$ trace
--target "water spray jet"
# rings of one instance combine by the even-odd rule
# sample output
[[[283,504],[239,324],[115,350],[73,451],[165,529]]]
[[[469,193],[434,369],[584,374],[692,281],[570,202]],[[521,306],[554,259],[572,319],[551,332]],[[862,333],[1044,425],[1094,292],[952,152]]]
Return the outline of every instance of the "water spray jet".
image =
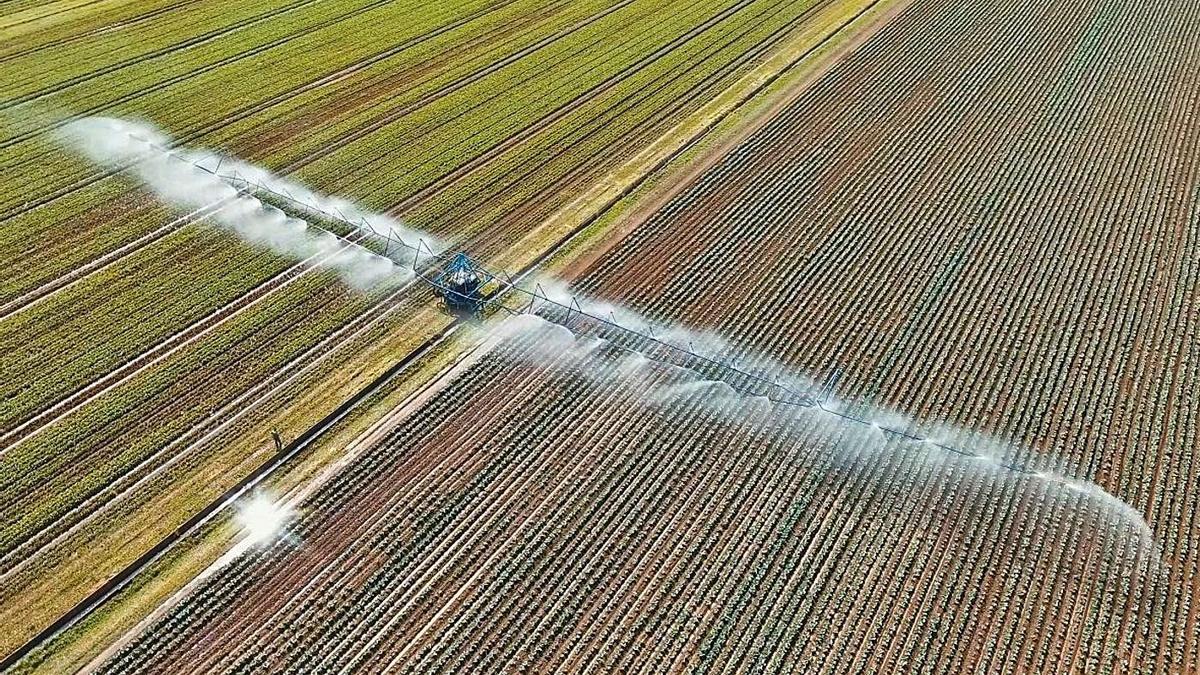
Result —
[[[969,458],[981,457],[977,453],[908,432],[912,421],[888,413],[870,419],[847,411],[831,396],[840,372],[835,369],[818,392],[740,369],[719,357],[699,352],[693,345],[712,345],[714,355],[728,351],[728,345],[717,336],[696,334],[669,327],[657,330],[649,320],[611,305],[582,302],[563,285],[547,281],[529,290],[506,276],[493,273],[462,251],[449,258],[435,252],[422,236],[402,235],[394,227],[382,234],[375,227],[381,216],[364,214],[344,200],[319,196],[303,187],[283,181],[258,168],[231,161],[227,174],[217,173],[224,161],[216,160],[217,169],[203,167],[202,158],[179,156],[171,150],[161,153],[166,138],[152,130],[139,141],[140,149],[114,148],[108,135],[88,149],[93,156],[130,161],[151,150],[160,150],[159,158],[148,163],[161,170],[164,163],[193,167],[186,172],[191,179],[203,183],[203,189],[189,192],[145,170],[138,175],[159,192],[194,207],[199,192],[208,197],[235,189],[241,203],[263,205],[256,192],[322,217],[362,236],[385,241],[385,251],[405,251],[411,258],[413,272],[436,292],[447,310],[476,320],[500,311],[516,317],[533,314],[558,328],[573,345],[578,335],[595,337],[631,355],[619,370],[623,373],[634,373],[650,361],[693,372],[703,379],[720,382],[734,394],[764,398],[774,405],[825,412],[828,416],[878,432],[879,437],[893,436]],[[387,263],[365,265],[375,273],[385,266],[389,272],[395,261],[363,249],[337,255],[344,265],[360,267],[375,258]],[[1073,486],[1068,480],[1053,481],[1104,500],[1128,518],[1137,511],[1095,485]],[[323,234],[321,247],[331,248],[349,243],[345,239],[314,224],[308,224]],[[996,467],[1049,480],[1045,474],[1018,465],[991,460]],[[127,123],[106,120],[91,123],[108,131]],[[134,166],[148,166],[147,161],[134,162]],[[519,299],[517,310],[508,301]],[[1149,530],[1138,513],[1143,530]]]

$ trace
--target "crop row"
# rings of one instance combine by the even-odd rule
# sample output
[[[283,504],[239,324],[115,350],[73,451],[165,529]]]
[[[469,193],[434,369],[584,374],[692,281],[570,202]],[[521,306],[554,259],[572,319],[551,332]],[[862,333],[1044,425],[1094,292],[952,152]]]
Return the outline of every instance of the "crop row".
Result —
[[[87,279],[68,294],[58,294],[36,308],[9,318],[0,327],[0,372],[5,381],[20,382],[22,386],[6,391],[0,414],[0,428],[7,432],[17,422],[71,392],[69,388],[105,374],[134,355],[160,344],[177,325],[188,325],[237,297],[245,286],[259,284],[282,269],[284,262],[280,257],[245,247],[233,236],[204,228],[190,227],[187,232],[151,247],[144,254]]]
[[[235,134],[251,137],[270,132],[273,115],[297,104],[323,101],[331,94],[326,87],[341,77],[360,81],[384,68],[419,75],[429,60],[446,59],[457,67],[457,47],[498,21],[518,22],[534,11],[527,2],[502,4],[494,15],[478,2],[429,13],[406,11],[404,7],[390,5],[351,20],[339,21],[336,14],[311,34],[292,26],[264,24],[263,31],[301,30],[283,34],[294,39],[278,44],[253,32],[206,43],[203,50],[187,49],[164,57],[164,63],[135,67],[132,74],[119,72],[71,90],[92,105],[83,106],[65,101],[53,101],[61,109],[79,111],[74,115],[49,119],[24,136],[13,138],[3,155],[13,167],[12,179],[8,184],[22,211],[91,184],[107,175],[71,157],[54,138],[53,130],[77,116],[101,114],[147,118],[170,129],[179,140],[224,145]],[[579,17],[586,5],[560,16],[552,13],[550,22],[531,22],[518,35],[519,40],[536,40],[557,23]],[[372,40],[359,40],[364,28],[353,24],[373,21],[387,27],[386,32],[371,31]],[[484,45],[474,50],[503,56],[512,44]],[[309,134],[292,134],[292,145],[309,147]],[[254,77],[261,72],[273,72],[271,79]],[[403,18],[387,16],[388,11],[403,14]]]
[[[290,294],[310,295],[307,302],[282,302],[263,315],[238,318],[225,330],[208,337],[189,350],[103,396],[19,449],[36,461],[26,469],[43,473],[50,469],[43,448],[75,443],[79,454],[69,471],[51,475],[56,487],[35,490],[36,507],[19,510],[6,531],[22,547],[6,557],[0,588],[5,614],[19,614],[35,628],[28,606],[51,618],[75,603],[71,593],[50,593],[53,588],[85,589],[106,579],[111,570],[136,556],[140,548],[168,532],[176,520],[212,499],[261,461],[270,440],[262,435],[287,407],[303,403],[301,411],[290,413],[294,431],[309,416],[324,414],[339,401],[328,394],[336,387],[351,387],[368,374],[342,371],[405,322],[415,308],[412,302],[402,302],[404,288],[365,299],[351,296],[319,277],[293,285]],[[164,500],[173,505],[170,511],[151,508]],[[314,283],[327,292],[312,295]],[[103,545],[116,537],[116,549]],[[139,543],[128,543],[135,532]],[[383,306],[386,312],[366,311]]]

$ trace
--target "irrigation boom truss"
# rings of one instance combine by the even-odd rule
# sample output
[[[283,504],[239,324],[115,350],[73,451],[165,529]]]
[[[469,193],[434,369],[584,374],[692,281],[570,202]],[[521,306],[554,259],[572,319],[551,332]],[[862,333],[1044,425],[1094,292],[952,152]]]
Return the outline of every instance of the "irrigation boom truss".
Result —
[[[435,291],[448,311],[463,316],[480,317],[488,313],[503,312],[516,316],[530,314],[561,325],[577,335],[589,335],[603,340],[615,348],[697,373],[707,379],[722,382],[741,394],[766,398],[777,404],[815,409],[870,428],[903,441],[920,444],[969,458],[990,459],[999,467],[1060,482],[1067,482],[1017,463],[1003,461],[866,419],[827,405],[841,371],[834,370],[816,394],[738,367],[734,363],[698,353],[690,345],[682,346],[657,337],[648,325],[644,331],[622,325],[611,315],[607,318],[585,308],[573,295],[567,300],[554,299],[538,283],[530,290],[506,274],[496,274],[464,252],[448,254],[435,251],[422,239],[406,240],[392,228],[375,227],[364,216],[355,221],[337,209],[326,210],[295,197],[285,188],[276,189],[234,173],[220,173],[220,160],[215,168],[208,168],[143,139],[138,139],[155,149],[224,181],[242,194],[275,206],[280,203],[300,212],[338,226],[344,233],[308,220],[304,221],[311,227],[338,238],[346,245],[360,247],[412,269],[418,279]],[[381,252],[363,245],[371,241]]]

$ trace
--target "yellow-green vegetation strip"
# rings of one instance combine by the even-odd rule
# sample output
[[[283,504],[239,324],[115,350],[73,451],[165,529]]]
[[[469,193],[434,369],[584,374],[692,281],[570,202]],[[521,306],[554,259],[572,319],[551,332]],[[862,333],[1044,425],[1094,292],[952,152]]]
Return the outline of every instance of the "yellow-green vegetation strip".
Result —
[[[26,29],[19,36],[14,28],[0,42],[0,59],[9,59],[38,50],[45,50],[89,38],[96,39],[111,32],[114,26],[144,22],[165,12],[179,9],[181,2],[196,2],[200,0],[116,0],[109,2],[89,5],[86,12],[62,12],[51,25],[44,25],[35,30]],[[45,8],[50,4],[34,0],[11,0],[4,16],[0,21],[1,26],[10,26],[19,12],[16,8],[24,4]],[[0,33],[6,29],[0,27]]]
[[[181,47],[180,35],[188,35],[190,40],[202,39],[245,26],[247,21],[265,21],[289,7],[295,7],[306,0],[273,0],[253,2],[226,3],[205,1],[178,7],[156,20],[143,22],[121,31],[100,31],[86,39],[69,41],[48,50],[29,52],[12,56],[4,67],[14,75],[0,86],[0,94],[7,100],[16,99],[40,91],[52,91],[80,77],[85,77],[93,72],[146,58],[161,51]],[[64,38],[100,28],[104,13],[89,10],[70,25],[57,26]],[[39,31],[34,37],[44,40],[52,36]],[[140,13],[155,7],[151,5],[140,9]]]
[[[293,261],[260,249],[246,247],[232,235],[208,227],[192,226],[179,236],[154,243],[145,254],[116,265],[0,323],[0,380],[21,383],[19,387],[5,390],[0,402],[0,430],[10,429],[14,423],[49,405],[166,339],[180,325],[188,325],[243,294],[244,288],[257,285],[291,265]],[[172,265],[148,275],[148,268],[156,267],[157,257],[172,259]]]

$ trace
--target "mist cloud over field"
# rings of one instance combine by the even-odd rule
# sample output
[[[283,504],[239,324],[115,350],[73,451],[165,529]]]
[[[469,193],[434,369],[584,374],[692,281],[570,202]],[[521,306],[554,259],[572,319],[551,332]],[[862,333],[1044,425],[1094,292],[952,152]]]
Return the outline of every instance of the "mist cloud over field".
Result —
[[[998,486],[1016,486],[1019,481],[1037,481],[1048,493],[1080,498],[1080,504],[1095,512],[1117,546],[1137,550],[1144,562],[1161,569],[1161,558],[1152,528],[1138,510],[1095,483],[1073,477],[1070,468],[1052,459],[975,432],[950,426],[920,424],[896,412],[868,405],[829,398],[816,407],[793,406],[738,391],[720,379],[709,379],[694,371],[661,362],[636,352],[605,349],[605,339],[590,335],[580,336],[560,324],[530,314],[508,318],[497,331],[502,340],[518,340],[534,348],[525,353],[525,363],[539,367],[565,367],[603,384],[644,383],[653,368],[668,368],[672,373],[640,393],[640,402],[649,407],[688,401],[729,416],[732,421],[754,406],[772,406],[775,415],[798,417],[807,436],[827,441],[847,466],[864,458],[878,461],[902,453],[913,467],[927,477],[946,475],[935,470],[952,461],[961,475],[991,475]],[[642,331],[653,325],[658,333],[672,336],[663,340],[701,352],[719,346],[706,354],[715,358],[731,346],[715,335],[659,326],[634,312],[605,303],[576,299],[585,312],[607,318],[617,316],[622,324]],[[772,363],[773,377],[802,389],[815,380],[792,374],[763,357],[746,354],[747,363]],[[556,301],[570,302],[570,291],[563,284],[551,293]],[[900,438],[888,430],[900,430],[926,440],[920,441]],[[600,359],[617,360],[613,368],[595,367]]]
[[[815,407],[798,407],[743,393],[721,379],[710,379],[696,371],[659,361],[636,351],[615,352],[605,349],[606,340],[593,335],[579,336],[564,326],[528,313],[493,326],[492,335],[499,340],[521,339],[537,341],[533,365],[566,364],[594,377],[642,379],[651,367],[666,367],[675,371],[670,379],[644,393],[642,402],[651,407],[687,399],[734,416],[748,405],[774,405],[780,415],[804,416],[807,427],[844,449],[847,458],[871,454],[906,452],[931,466],[950,461],[960,462],[966,471],[994,473],[1005,481],[1040,481],[1048,491],[1078,496],[1103,512],[1109,523],[1154,559],[1158,559],[1152,530],[1139,511],[1094,483],[1072,477],[1072,471],[1048,458],[963,429],[925,426],[887,409],[830,399]],[[172,141],[153,126],[109,118],[91,117],[67,125],[62,136],[72,147],[99,165],[127,170],[166,203],[188,210],[212,209],[211,219],[248,242],[297,258],[316,258],[356,286],[364,289],[401,270],[390,260],[338,238],[234,188],[227,180],[199,168],[195,164],[283,193],[313,209],[349,222],[363,222],[378,230],[395,232],[414,241],[431,239],[386,216],[363,210],[347,200],[323,195],[252,165],[201,151],[165,152]],[[564,307],[570,306],[687,351],[718,361],[737,354],[736,368],[782,383],[793,391],[810,390],[814,379],[795,373],[766,356],[736,349],[720,335],[657,323],[640,314],[615,304],[581,299],[559,280],[542,276],[537,285],[539,295]],[[616,368],[590,368],[599,359],[620,358]],[[902,439],[895,431],[918,435],[925,440]]]
[[[359,246],[353,245],[238,190],[225,179],[195,166],[200,163],[210,170],[220,166],[221,175],[243,179],[279,192],[288,191],[298,201],[318,210],[357,222],[360,218],[382,230],[390,228],[410,236],[416,236],[389,217],[362,210],[347,200],[325,197],[297,183],[280,178],[261,168],[235,160],[224,160],[211,153],[200,151],[175,152],[167,150],[172,140],[151,125],[104,117],[87,117],[68,124],[59,134],[65,143],[98,165],[121,169],[137,179],[165,203],[183,210],[209,212],[208,219],[251,243],[294,258],[311,259],[338,271],[341,277],[356,288],[368,288],[401,270],[393,261]]]

